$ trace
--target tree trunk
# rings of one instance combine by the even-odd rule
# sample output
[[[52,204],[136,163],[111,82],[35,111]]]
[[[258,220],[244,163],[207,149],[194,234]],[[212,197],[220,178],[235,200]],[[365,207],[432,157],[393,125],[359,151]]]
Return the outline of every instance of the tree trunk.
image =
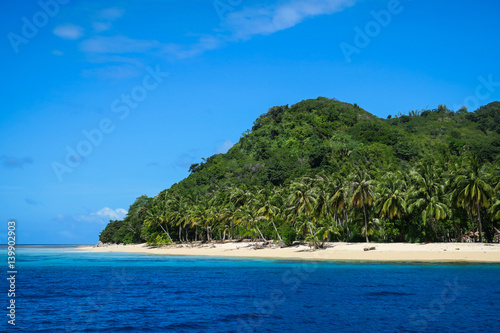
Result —
[[[307,231],[307,227],[303,229],[303,238],[305,241]],[[306,213],[307,221],[310,222],[309,214],[306,210]]]
[[[366,242],[369,243],[368,234],[367,236],[368,228],[366,213],[366,209],[364,203],[363,204],[363,209],[365,225],[365,234]]]
[[[344,212],[344,225],[346,226],[347,234],[347,242],[349,242],[350,237],[350,233],[348,219],[347,214],[348,213]]]
[[[278,232],[278,231],[275,224],[273,220],[271,220],[271,221],[276,232],[278,237],[281,242],[283,241],[279,233]]]
[[[314,249],[317,250],[318,248],[316,240],[316,237],[314,233],[313,232],[312,228],[309,228],[311,236],[312,236]]]
[[[469,209],[468,211],[472,226],[473,237],[473,241],[475,244],[476,240],[475,231],[475,227],[473,218],[471,210]]]
[[[266,240],[262,233],[258,227],[257,225],[256,227],[260,235],[264,242],[266,241]]]
[[[479,236],[479,240],[481,244],[482,242],[482,227],[480,211],[479,199],[477,205],[478,221]]]
[[[179,224],[179,242],[182,242],[182,226],[183,225]]]
[[[172,240],[169,234],[168,230],[168,225],[166,225],[166,227],[167,229],[163,228],[162,224],[157,221],[156,222],[166,234],[170,240],[171,243],[172,241]]]

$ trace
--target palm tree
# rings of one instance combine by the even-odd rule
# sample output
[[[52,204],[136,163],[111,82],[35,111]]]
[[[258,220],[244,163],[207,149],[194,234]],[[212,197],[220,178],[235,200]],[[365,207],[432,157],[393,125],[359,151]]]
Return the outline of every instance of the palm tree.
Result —
[[[193,199],[191,195],[186,195],[182,196],[177,193],[167,201],[168,209],[168,213],[167,217],[169,221],[173,222],[173,224],[179,227],[179,242],[183,242],[182,235],[182,228],[189,224],[190,220],[189,209],[193,203]]]
[[[489,211],[493,219],[498,220],[500,220],[500,199],[496,199],[494,203],[491,206]]]
[[[162,223],[165,221],[164,208],[163,208],[165,204],[164,202],[156,199],[152,206],[147,210],[146,214],[145,225],[150,226],[153,222],[157,225],[162,229],[169,239],[169,242],[172,242],[172,239],[169,233],[168,229],[168,225],[169,224],[165,223],[165,228],[164,228]]]
[[[321,174],[316,176],[315,185],[313,189],[315,193],[315,200],[314,215],[315,221],[319,221],[320,219],[330,217],[332,209],[330,203],[330,194],[332,191],[332,183],[329,177],[323,174]]]
[[[492,196],[492,189],[488,182],[491,176],[487,171],[486,165],[481,166],[476,155],[472,155],[462,163],[462,168],[454,183],[457,190],[456,199],[461,206],[475,212],[478,220],[479,237],[479,241],[482,242],[482,233],[481,208],[488,208],[490,204],[489,200]]]
[[[191,228],[195,227],[195,241],[199,240],[198,239],[198,227],[204,227],[206,223],[207,220],[208,202],[209,201],[201,199],[203,200],[198,200],[197,204],[192,207],[191,208],[189,212],[190,222],[190,226]]]
[[[263,240],[264,241],[266,240],[260,229],[258,225],[260,221],[260,218],[255,209],[249,205],[246,205],[239,208],[237,214],[236,213],[237,219],[237,221],[240,222],[246,226],[247,230],[251,230],[253,229],[257,231],[260,236]]]
[[[280,208],[277,202],[281,197],[278,190],[274,189],[264,188],[257,193],[254,203],[258,209],[257,210],[257,214],[263,218],[271,222],[279,240],[282,242],[283,241],[281,237],[275,224],[274,219],[278,216],[280,212]]]
[[[406,185],[402,179],[396,174],[390,172],[385,174],[379,186],[379,193],[380,195],[377,201],[380,210],[379,211],[380,215],[387,217],[391,220],[395,217],[401,218],[402,214],[406,212],[407,206],[405,189]]]
[[[411,214],[415,210],[421,211],[422,220],[424,225],[429,221],[434,232],[436,228],[435,222],[443,219],[451,215],[449,207],[449,200],[446,195],[445,186],[445,181],[442,176],[442,169],[436,167],[436,166],[429,163],[421,163],[416,170],[411,171],[414,182],[410,195],[408,210]]]
[[[490,209],[490,213],[495,220],[500,220],[500,197],[499,193],[500,189],[500,181],[499,181],[494,190],[495,192],[495,198],[491,201],[495,201],[494,202]]]
[[[349,240],[349,228],[347,222],[347,213],[349,201],[348,198],[348,189],[345,183],[340,179],[342,178],[337,178],[333,184],[332,182],[332,187],[329,204],[333,213],[333,217],[335,222],[340,221],[342,226],[346,228],[347,232],[347,240]]]
[[[374,195],[372,187],[371,181],[367,172],[365,171],[358,170],[358,172],[353,175],[351,182],[351,186],[352,196],[350,202],[353,207],[362,208],[363,212],[364,220],[364,231],[367,244],[369,242],[368,233],[368,220],[366,208],[367,206],[370,207],[373,203]]]
[[[316,202],[315,194],[311,185],[312,181],[309,177],[304,177],[296,181],[291,184],[291,193],[288,198],[288,202],[290,205],[290,213],[289,218],[296,221],[299,216],[303,213],[305,214],[308,225],[311,225],[311,221],[315,206]],[[303,228],[303,238],[305,239],[307,228]],[[311,228],[310,230],[311,234],[312,232]]]

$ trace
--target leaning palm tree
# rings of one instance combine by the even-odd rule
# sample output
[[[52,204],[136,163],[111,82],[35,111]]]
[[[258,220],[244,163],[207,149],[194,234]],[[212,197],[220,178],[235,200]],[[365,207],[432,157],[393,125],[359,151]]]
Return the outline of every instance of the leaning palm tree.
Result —
[[[362,208],[363,212],[364,220],[364,230],[366,242],[369,242],[368,233],[368,222],[367,209],[365,208],[372,206],[374,198],[374,193],[372,187],[371,181],[367,172],[359,170],[352,176],[351,185],[351,190],[352,194],[350,202],[353,207]]]
[[[147,227],[154,223],[160,227],[164,232],[167,236],[170,242],[172,242],[172,239],[169,233],[168,228],[168,223],[165,223],[165,229],[163,226],[163,222],[166,222],[164,211],[163,207],[165,203],[161,201],[156,201],[155,199],[155,203],[147,210],[146,214],[146,218],[144,222]]]
[[[479,241],[482,242],[482,233],[481,208],[488,208],[490,204],[489,201],[493,194],[493,190],[489,184],[489,180],[491,176],[487,171],[487,166],[485,165],[481,166],[478,159],[474,154],[464,161],[460,173],[455,179],[454,186],[457,190],[456,199],[459,205],[474,212],[477,216],[479,236]]]
[[[236,214],[236,218],[238,223],[240,223],[245,226],[247,230],[256,230],[264,242],[266,240],[259,227],[260,218],[255,209],[249,205],[246,205],[239,208]]]
[[[257,214],[262,218],[267,220],[271,222],[279,240],[279,241],[283,242],[282,238],[279,233],[274,221],[276,217],[280,214],[280,210],[279,203],[276,202],[281,198],[278,191],[274,189],[264,188],[258,192],[255,198],[254,204],[257,208]]]

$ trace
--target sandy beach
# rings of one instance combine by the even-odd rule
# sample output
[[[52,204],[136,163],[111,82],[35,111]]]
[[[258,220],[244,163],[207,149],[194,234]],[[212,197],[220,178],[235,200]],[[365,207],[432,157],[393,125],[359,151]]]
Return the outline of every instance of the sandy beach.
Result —
[[[417,244],[395,243],[327,243],[324,249],[312,250],[306,245],[298,245],[282,248],[272,244],[265,246],[261,243],[247,242],[227,242],[223,243],[168,245],[163,247],[153,247],[146,244],[128,245],[110,245],[102,247],[92,246],[80,246],[77,251],[96,252],[120,252],[165,255],[205,256],[222,257],[274,258],[279,259],[308,260],[349,261],[361,261],[434,262],[485,262],[500,263],[500,244],[462,243],[437,243]]]

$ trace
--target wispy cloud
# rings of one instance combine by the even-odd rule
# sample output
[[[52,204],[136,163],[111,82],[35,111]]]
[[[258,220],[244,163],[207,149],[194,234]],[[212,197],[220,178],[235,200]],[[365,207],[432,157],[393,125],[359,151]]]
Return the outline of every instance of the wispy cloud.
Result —
[[[95,58],[106,59],[101,69],[92,69],[81,72],[85,76],[96,76],[102,78],[122,79],[134,77],[141,69],[141,64],[132,64],[124,66],[130,60],[145,54],[159,58],[181,59],[194,57],[207,51],[221,48],[230,43],[241,42],[260,35],[269,35],[293,27],[307,19],[321,15],[328,15],[341,11],[347,7],[352,5],[358,0],[278,0],[276,4],[257,5],[245,7],[240,10],[236,10],[226,15],[220,26],[210,32],[198,35],[196,39],[186,43],[169,43],[164,41],[134,38],[123,35],[112,35],[108,32],[106,36],[99,34],[112,29],[112,22],[122,17],[125,13],[124,9],[114,7],[104,9],[96,13],[92,26],[96,34],[79,42],[79,50],[86,54],[88,62],[93,62]],[[115,61],[108,57],[120,57],[124,57]]]
[[[221,28],[214,33],[200,37],[197,42],[189,46],[179,45],[166,45],[164,49],[168,53],[175,55],[180,58],[190,57],[210,50],[218,48],[228,43],[248,40],[259,35],[269,35],[293,27],[307,19],[315,16],[332,14],[341,11],[354,4],[356,0],[292,0],[273,5],[248,7],[241,10],[232,12],[228,14],[222,24]]]
[[[99,33],[112,29],[112,22],[120,18],[125,14],[125,9],[113,7],[115,8],[110,8],[104,9],[98,12],[96,16],[97,20],[92,22],[92,26],[95,32]]]
[[[98,33],[106,31],[110,29],[111,29],[112,25],[111,22],[93,22],[92,25],[93,28],[96,33]]]
[[[120,208],[116,209],[112,209],[108,207],[104,207],[104,208],[95,213],[92,213],[89,215],[94,216],[98,216],[104,218],[116,220],[122,219],[126,216],[127,212],[125,209]]]
[[[72,24],[68,23],[69,24],[60,25],[55,28],[54,27],[53,33],[57,36],[63,38],[63,39],[74,40],[81,38],[84,34],[83,32],[84,30],[83,28],[77,25]]]
[[[316,16],[335,13],[341,11],[355,2],[354,0],[294,0],[275,6],[260,7],[248,8],[228,14],[224,24],[231,33],[234,40],[248,39],[256,35],[267,35],[293,27],[306,19]]]
[[[157,41],[151,40],[146,40],[132,39],[125,36],[120,35],[116,36],[97,36],[84,40],[80,45],[80,49],[85,52],[90,53],[122,54],[123,53],[142,53],[149,52],[162,47],[162,44]]]
[[[55,221],[63,223],[67,225],[77,225],[81,223],[98,224],[105,224],[112,220],[121,220],[126,216],[127,212],[126,210],[121,208],[115,209],[105,207],[96,212],[93,212],[89,214],[69,215],[59,214],[55,219]]]
[[[0,157],[0,160],[3,166],[7,168],[13,169],[14,168],[20,168],[22,169],[25,165],[33,163],[33,159],[28,157],[20,158],[15,157],[11,156],[5,156],[5,155]]]
[[[142,73],[139,68],[133,66],[127,65],[118,65],[114,66],[107,66],[105,67],[86,70],[82,70],[82,77],[97,77],[103,79],[125,79],[140,76]]]
[[[62,238],[63,239],[75,239],[75,238],[74,234],[66,230],[63,230],[59,232],[59,234]]]
[[[25,198],[25,202],[30,205],[39,206],[37,205],[42,205],[42,203],[31,198]]]
[[[196,161],[196,157],[194,155],[185,153],[180,155],[179,155],[177,160],[175,161],[175,165],[176,165],[183,168],[187,168],[191,166]]]
[[[166,43],[154,40],[134,39],[122,35],[110,36],[97,36],[84,40],[80,45],[80,50],[87,53],[98,54],[150,53],[155,52],[159,56],[167,54],[179,58],[187,58],[195,56],[201,53],[219,48],[229,43],[247,40],[257,35],[269,35],[279,31],[291,28],[309,18],[321,15],[332,14],[354,4],[356,0],[291,0],[272,5],[248,7],[241,10],[229,13],[219,28],[215,29],[212,33],[202,34],[193,44]],[[116,8],[110,8],[100,12],[99,17],[111,20],[117,19],[123,15],[124,10]],[[94,30],[104,31],[108,29],[111,23],[98,21],[94,23]]]
[[[125,10],[121,8],[114,7],[112,8],[107,8],[102,10],[98,12],[98,17],[99,19],[113,21],[123,16],[125,12]]]
[[[225,140],[222,144],[216,147],[216,153],[220,154],[220,153],[224,154],[235,144],[230,140]]]

